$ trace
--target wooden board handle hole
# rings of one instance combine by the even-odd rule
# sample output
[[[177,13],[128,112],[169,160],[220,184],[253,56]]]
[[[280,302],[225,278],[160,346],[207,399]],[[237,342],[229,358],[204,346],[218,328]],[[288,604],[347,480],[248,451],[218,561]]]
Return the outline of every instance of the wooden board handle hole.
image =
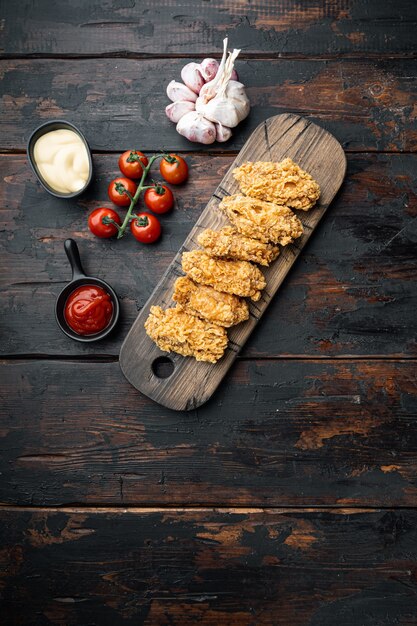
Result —
[[[152,362],[151,366],[153,374],[158,378],[165,379],[171,376],[175,369],[175,365],[173,361],[168,357],[162,356],[157,358]]]

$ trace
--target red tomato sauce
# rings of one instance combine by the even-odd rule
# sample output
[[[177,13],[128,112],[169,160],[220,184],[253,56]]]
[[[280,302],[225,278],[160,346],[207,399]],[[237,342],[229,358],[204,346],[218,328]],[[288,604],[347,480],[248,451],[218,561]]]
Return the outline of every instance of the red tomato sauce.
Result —
[[[103,330],[109,325],[113,312],[113,304],[110,296],[105,290],[98,286],[92,285],[83,285],[72,292],[66,301],[64,313],[66,321],[72,330],[80,335],[88,335],[95,334]]]

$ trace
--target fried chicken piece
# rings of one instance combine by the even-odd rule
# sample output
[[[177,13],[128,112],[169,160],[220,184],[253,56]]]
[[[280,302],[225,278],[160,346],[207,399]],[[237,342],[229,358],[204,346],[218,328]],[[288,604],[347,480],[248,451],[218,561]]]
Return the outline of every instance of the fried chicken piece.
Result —
[[[169,352],[173,351],[184,356],[192,356],[198,361],[205,361],[214,363],[222,357],[227,344],[227,333],[221,326],[204,321],[177,308],[169,308],[164,311],[160,306],[152,306],[144,326],[148,335],[158,346],[161,350]]]
[[[184,271],[190,278],[196,282],[211,286],[219,291],[233,294],[244,297],[250,297],[254,301],[260,300],[261,295],[261,290],[267,285],[264,276],[258,268],[249,262],[245,261],[232,261],[212,258],[205,252],[201,250],[192,250],[183,254],[182,259],[182,267]]]
[[[217,291],[217,290],[210,286],[198,284],[187,277],[179,277],[176,282],[174,288],[173,300],[177,302],[177,307],[191,314],[202,318],[209,322],[226,327],[230,327],[248,319],[249,315],[249,310],[246,301],[234,295]]]
[[[252,197],[301,210],[307,210],[314,206],[320,195],[320,187],[310,174],[303,170],[288,157],[279,163],[259,161],[255,162],[247,162],[233,170],[234,178],[238,181],[241,191],[245,194]]]
[[[216,231],[209,229],[204,230],[198,237],[198,242],[210,256],[213,256],[230,259],[251,261],[267,267],[272,261],[276,259],[280,252],[279,248],[271,244],[262,242],[258,240],[239,234],[235,228],[231,227],[224,227],[220,231]]]
[[[231,195],[223,198],[219,206],[225,213],[236,229],[244,236],[258,239],[263,242],[269,242],[278,243],[284,246],[290,243],[303,234],[303,227],[297,216],[287,207],[240,195]]]

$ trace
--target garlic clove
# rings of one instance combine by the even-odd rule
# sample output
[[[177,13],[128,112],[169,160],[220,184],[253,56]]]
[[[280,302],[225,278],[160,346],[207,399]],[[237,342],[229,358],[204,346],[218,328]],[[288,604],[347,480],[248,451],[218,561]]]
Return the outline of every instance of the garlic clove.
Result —
[[[200,70],[200,65],[196,63],[188,63],[182,68],[181,73],[181,77],[186,86],[190,89],[198,95],[200,91],[205,82]]]
[[[197,98],[197,94],[190,89],[182,83],[173,80],[168,84],[166,92],[168,96],[173,102],[180,101],[188,101],[195,102]]]
[[[247,117],[249,113],[250,109],[250,102],[248,97],[246,93],[245,87],[242,83],[238,81],[230,80],[227,86],[226,91],[226,97],[233,103],[236,108],[239,119],[240,122]]]
[[[187,113],[181,118],[177,124],[176,129],[178,133],[185,137],[190,141],[205,144],[210,144],[214,142],[216,138],[216,129],[214,124],[193,110],[192,112]]]
[[[200,71],[205,81],[211,81],[216,75],[219,68],[219,63],[216,59],[212,58],[205,58],[200,65]]]
[[[219,123],[215,123],[216,133],[216,140],[219,142],[223,142],[227,141],[231,138],[232,134],[232,132],[230,128],[223,125]]]
[[[210,81],[214,79],[219,69],[219,63],[216,59],[212,58],[206,58],[201,62],[200,67],[200,72],[206,82]],[[237,71],[234,68],[231,75],[231,80],[239,80]]]
[[[187,113],[191,111],[195,110],[195,103],[188,101],[176,101],[167,106],[165,110],[167,116],[172,122],[176,123]]]

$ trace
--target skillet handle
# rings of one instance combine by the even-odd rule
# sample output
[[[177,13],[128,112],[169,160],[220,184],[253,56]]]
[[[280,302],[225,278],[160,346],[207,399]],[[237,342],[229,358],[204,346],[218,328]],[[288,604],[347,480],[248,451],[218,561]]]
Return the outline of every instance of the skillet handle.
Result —
[[[82,267],[78,248],[77,243],[72,239],[67,239],[64,243],[64,248],[72,269],[72,280],[85,277],[86,275]]]

